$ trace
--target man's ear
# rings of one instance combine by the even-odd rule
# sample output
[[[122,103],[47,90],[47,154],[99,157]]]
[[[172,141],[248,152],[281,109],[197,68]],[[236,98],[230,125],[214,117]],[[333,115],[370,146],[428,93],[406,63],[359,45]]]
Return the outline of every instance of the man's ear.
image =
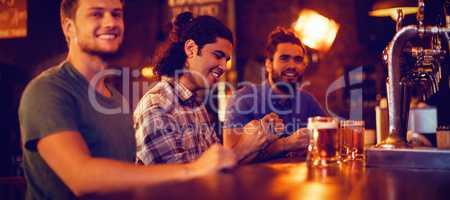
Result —
[[[303,62],[305,66],[308,66],[310,61],[310,59],[308,55],[306,54],[305,53],[304,61]]]
[[[62,21],[62,29],[67,42],[69,42],[70,38],[72,38],[72,40],[75,36],[75,26],[73,20],[72,20],[68,18],[64,18]]]
[[[265,69],[268,73],[272,73],[273,69],[273,62],[272,60],[267,58],[266,60],[265,58]]]
[[[191,39],[190,39],[186,41],[184,45],[184,50],[187,57],[187,58],[191,58],[195,56],[194,55],[198,54],[198,45]]]

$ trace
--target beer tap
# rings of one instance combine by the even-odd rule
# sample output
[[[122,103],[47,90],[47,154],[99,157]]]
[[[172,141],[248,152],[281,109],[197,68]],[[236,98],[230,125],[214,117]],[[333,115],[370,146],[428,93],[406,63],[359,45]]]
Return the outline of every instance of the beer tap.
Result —
[[[423,21],[425,17],[424,15],[425,9],[425,5],[424,0],[418,0],[418,10],[416,16],[416,17],[418,24],[419,27],[423,27]]]
[[[416,17],[417,21],[417,25],[409,25],[401,28],[394,36],[384,53],[384,57],[386,58],[388,67],[387,89],[389,121],[389,137],[376,147],[385,148],[407,148],[406,137],[410,98],[413,90],[423,101],[438,91],[439,82],[442,76],[441,64],[440,63],[447,56],[450,46],[447,45],[448,49],[443,49],[441,43],[442,38],[446,39],[447,44],[449,44],[449,34],[450,30],[449,21],[450,19],[445,8],[446,18],[446,22],[445,26],[431,26],[425,25],[423,21],[425,17],[425,4],[424,0],[418,0],[417,4],[418,8]],[[408,60],[415,59],[414,64],[407,64],[399,62],[401,56]],[[419,39],[420,44],[411,45],[411,41]]]

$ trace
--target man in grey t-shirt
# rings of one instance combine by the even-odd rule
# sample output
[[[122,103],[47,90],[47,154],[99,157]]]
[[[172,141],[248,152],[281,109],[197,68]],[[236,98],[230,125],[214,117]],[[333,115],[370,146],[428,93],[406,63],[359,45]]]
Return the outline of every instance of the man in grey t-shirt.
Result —
[[[124,28],[123,17],[123,2],[119,0],[63,0],[61,4],[61,23],[68,45],[67,59],[60,65],[47,70],[31,81],[23,93],[19,109],[19,117],[23,144],[24,166],[27,183],[27,199],[73,199],[80,196],[121,191],[127,189],[173,180],[183,180],[218,171],[223,168],[232,166],[235,162],[234,153],[218,145],[211,146],[201,157],[189,164],[182,164],[151,166],[135,166],[133,162],[136,149],[130,114],[120,109],[127,105],[118,91],[107,85],[100,75],[107,70],[108,63],[106,58],[116,52],[122,42]]]
[[[44,163],[37,150],[37,144],[40,139],[60,132],[77,131],[85,142],[92,156],[101,157],[130,162],[134,162],[135,148],[135,142],[129,113],[118,112],[109,114],[104,112],[100,109],[108,109],[113,110],[122,107],[124,101],[120,93],[112,87],[107,87],[112,96],[104,96],[93,91],[97,106],[93,106],[89,99],[89,83],[69,62],[65,61],[61,65],[53,67],[36,77],[27,87],[23,95],[19,111],[24,144],[24,163],[25,173],[28,183],[28,195],[43,198],[49,196],[58,197],[58,199],[66,199],[72,195],[53,171]]]

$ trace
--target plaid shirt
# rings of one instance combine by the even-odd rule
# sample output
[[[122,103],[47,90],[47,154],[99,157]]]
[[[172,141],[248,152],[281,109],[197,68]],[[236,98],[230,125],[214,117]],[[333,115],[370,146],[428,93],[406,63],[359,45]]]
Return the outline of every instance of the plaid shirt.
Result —
[[[145,164],[156,163],[182,163],[189,162],[197,158],[213,144],[219,142],[209,118],[207,111],[204,105],[200,105],[196,102],[192,92],[183,85],[168,78],[164,77],[161,81],[148,91],[140,101],[134,113],[134,126],[136,131],[137,153],[137,159]]]

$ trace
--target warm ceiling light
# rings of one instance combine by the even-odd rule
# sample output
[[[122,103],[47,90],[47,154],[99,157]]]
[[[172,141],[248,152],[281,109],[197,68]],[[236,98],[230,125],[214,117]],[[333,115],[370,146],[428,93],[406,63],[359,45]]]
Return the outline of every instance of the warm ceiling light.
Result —
[[[397,9],[402,9],[403,16],[404,15],[405,15],[417,13],[418,9],[417,1],[413,0],[377,0],[373,6],[372,11],[369,12],[369,15],[372,16],[380,17],[389,16],[395,21],[397,20],[398,14]]]
[[[150,66],[148,67],[143,67],[141,70],[141,74],[142,76],[147,78],[151,78],[155,77],[154,68],[155,67]]]
[[[397,20],[397,9],[402,9],[403,14],[405,15],[417,13],[418,9],[417,7],[398,7],[396,8],[390,8],[374,10],[370,12],[369,13],[370,16],[380,17],[389,16],[395,21]]]
[[[338,32],[339,26],[335,21],[327,18],[321,15],[315,11],[306,9],[301,12],[298,19],[295,23],[294,28],[299,35],[303,43],[307,46],[313,49],[320,51],[327,51],[332,45]]]

